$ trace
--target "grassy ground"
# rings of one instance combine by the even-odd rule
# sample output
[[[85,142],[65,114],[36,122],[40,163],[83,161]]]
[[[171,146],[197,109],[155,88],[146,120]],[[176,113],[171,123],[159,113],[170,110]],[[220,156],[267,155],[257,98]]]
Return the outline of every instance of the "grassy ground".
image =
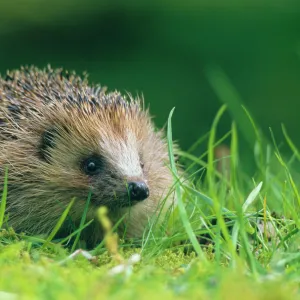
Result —
[[[270,132],[270,140],[262,136],[259,129],[246,111],[241,106],[242,102],[222,72],[217,69],[208,69],[208,76],[213,88],[226,105],[222,106],[213,121],[211,131],[194,144],[188,152],[180,152],[180,162],[184,164],[186,170],[184,178],[178,175],[173,157],[171,122],[172,110],[168,123],[169,152],[171,159],[171,167],[175,180],[174,189],[178,199],[178,204],[162,225],[157,225],[153,219],[150,223],[150,230],[138,241],[119,241],[111,231],[111,226],[103,211],[99,212],[99,220],[107,230],[106,241],[89,252],[79,252],[74,256],[70,256],[76,247],[64,248],[65,242],[52,240],[55,232],[47,237],[34,237],[16,234],[11,230],[2,230],[0,234],[0,299],[154,299],[188,298],[193,299],[299,299],[299,270],[300,254],[298,250],[300,192],[298,188],[299,177],[297,166],[300,155],[284,128],[285,145],[289,147],[292,153],[291,157],[282,155],[280,151],[282,145],[277,145],[275,137]],[[250,176],[244,172],[245,162],[239,160],[239,136],[245,137],[254,154],[247,160],[254,165],[255,173]],[[226,109],[232,114],[235,121],[225,136],[217,138],[218,123]],[[230,145],[230,154],[221,160],[215,149],[225,142]],[[4,224],[6,217],[4,213],[6,194],[4,188],[0,212],[0,225]],[[193,154],[201,143],[207,143],[207,152],[198,158]],[[58,227],[67,213],[59,221]]]

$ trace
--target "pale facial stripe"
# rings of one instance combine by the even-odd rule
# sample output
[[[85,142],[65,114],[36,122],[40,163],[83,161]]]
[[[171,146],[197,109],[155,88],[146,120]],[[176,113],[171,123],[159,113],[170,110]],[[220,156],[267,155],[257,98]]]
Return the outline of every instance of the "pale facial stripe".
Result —
[[[109,140],[103,141],[105,147],[110,154],[110,157],[115,166],[117,167],[122,175],[127,178],[136,177],[141,177],[143,173],[140,163],[140,159],[138,151],[138,147],[136,137],[131,131],[127,131],[127,133],[124,140]]]

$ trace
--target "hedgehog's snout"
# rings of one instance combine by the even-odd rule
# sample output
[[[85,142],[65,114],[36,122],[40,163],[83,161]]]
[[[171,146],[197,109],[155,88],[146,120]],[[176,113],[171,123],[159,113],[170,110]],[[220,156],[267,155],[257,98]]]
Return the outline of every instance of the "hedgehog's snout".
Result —
[[[128,183],[128,189],[129,195],[131,200],[137,201],[141,201],[147,199],[149,196],[149,189],[146,183],[142,181],[133,181]]]

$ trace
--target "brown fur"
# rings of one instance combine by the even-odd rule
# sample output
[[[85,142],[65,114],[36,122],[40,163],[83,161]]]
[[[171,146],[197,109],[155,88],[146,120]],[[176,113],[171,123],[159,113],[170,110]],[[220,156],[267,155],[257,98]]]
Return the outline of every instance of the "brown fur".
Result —
[[[92,196],[88,219],[94,218],[96,208],[102,205],[108,206],[111,218],[115,221],[122,215],[126,215],[127,234],[131,237],[140,237],[149,219],[169,191],[172,181],[172,176],[168,167],[168,159],[166,142],[161,132],[155,132],[147,110],[143,110],[139,100],[127,100],[117,92],[106,94],[105,90],[99,86],[89,86],[86,79],[82,79],[73,74],[64,73],[60,70],[53,70],[49,67],[43,71],[33,67],[7,73],[6,77],[0,79],[0,162],[1,188],[3,184],[4,167],[7,166],[9,171],[9,183],[7,203],[10,224],[18,231],[25,231],[32,234],[47,233],[51,231],[71,199],[75,197],[76,201],[70,214],[74,223],[79,224],[89,191],[92,190]],[[149,198],[130,207],[124,207],[126,183],[132,180],[142,180],[146,182],[150,191]],[[92,177],[85,174],[80,167],[80,161],[92,154],[101,155],[106,161],[101,174]],[[53,130],[54,147],[47,148],[46,157],[41,157],[41,147],[45,132]],[[87,237],[98,241],[102,236],[98,223],[94,221],[93,234],[89,230]],[[140,176],[131,177],[123,174],[130,173],[130,168],[134,168],[135,172],[141,170]]]

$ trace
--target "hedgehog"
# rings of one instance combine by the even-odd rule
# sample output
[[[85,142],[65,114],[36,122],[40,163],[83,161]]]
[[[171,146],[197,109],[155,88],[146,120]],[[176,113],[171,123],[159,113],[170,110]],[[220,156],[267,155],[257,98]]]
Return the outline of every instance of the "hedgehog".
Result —
[[[49,66],[43,69],[32,66],[6,72],[6,76],[0,77],[0,138],[1,142],[0,161],[0,192],[2,192],[6,167],[8,171],[8,189],[7,202],[8,224],[17,231],[37,235],[50,233],[73,198],[75,201],[69,213],[71,222],[65,222],[61,231],[67,233],[79,225],[89,194],[90,202],[86,216],[88,221],[96,218],[97,209],[101,206],[107,206],[109,215],[114,224],[123,218],[122,226],[118,227],[119,233],[126,231],[126,237],[133,238],[141,237],[151,217],[158,214],[163,203],[166,209],[174,202],[174,196],[171,190],[173,180],[169,165],[167,142],[162,130],[156,130],[148,109],[145,109],[142,97],[133,98],[130,94],[122,95],[118,91],[110,92],[100,85],[89,84],[86,74],[82,76],[60,69],[53,69]],[[103,240],[103,232],[99,223],[95,220],[82,234],[84,240],[94,243]]]

